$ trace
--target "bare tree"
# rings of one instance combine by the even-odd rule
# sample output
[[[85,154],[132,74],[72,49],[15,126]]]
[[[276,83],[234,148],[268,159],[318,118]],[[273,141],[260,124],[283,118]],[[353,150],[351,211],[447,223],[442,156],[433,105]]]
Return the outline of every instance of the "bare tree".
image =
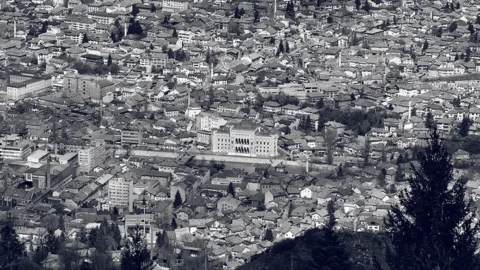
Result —
[[[331,165],[333,162],[333,150],[335,146],[337,139],[337,134],[335,130],[330,128],[325,128],[325,134],[324,139],[327,149],[327,163]]]

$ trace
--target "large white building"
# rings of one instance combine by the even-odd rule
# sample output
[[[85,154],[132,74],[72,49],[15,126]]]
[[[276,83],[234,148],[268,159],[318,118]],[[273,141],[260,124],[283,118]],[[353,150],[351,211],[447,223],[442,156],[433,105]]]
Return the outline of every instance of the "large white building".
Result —
[[[163,3],[162,10],[164,12],[168,12],[173,13],[183,11],[188,9],[188,4],[190,3],[186,0],[163,0],[162,3]]]
[[[95,168],[101,165],[102,165],[106,158],[106,152],[105,145],[101,144],[99,144],[99,145],[87,147],[87,148],[79,150],[78,153],[78,157],[79,171],[88,173],[90,172]]]
[[[226,124],[227,122],[225,119],[215,114],[210,113],[206,112],[201,112],[195,116],[197,130],[210,131],[214,129],[218,129]]]
[[[7,97],[11,100],[17,101],[29,95],[34,95],[40,92],[47,90],[52,87],[52,77],[48,76],[41,78],[36,78],[25,81],[24,82],[12,83],[7,86]]]
[[[25,160],[31,153],[31,149],[30,144],[26,141],[21,141],[19,142],[12,143],[6,144],[4,143],[0,148],[0,156],[2,159],[11,160]]]
[[[111,208],[118,206],[122,207],[124,206],[128,206],[130,212],[133,210],[133,180],[128,177],[116,177],[110,179],[108,185],[108,192],[109,204]]]
[[[243,121],[236,124],[224,126],[217,130],[214,130],[212,134],[212,151],[216,153],[254,157],[264,156],[269,157],[277,156],[278,142],[278,133],[272,131],[252,121]]]

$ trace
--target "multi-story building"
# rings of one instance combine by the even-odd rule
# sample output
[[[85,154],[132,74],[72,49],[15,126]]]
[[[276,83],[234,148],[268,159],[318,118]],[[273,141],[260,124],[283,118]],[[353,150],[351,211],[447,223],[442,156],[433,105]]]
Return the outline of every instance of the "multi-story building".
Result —
[[[79,16],[71,15],[65,19],[65,22],[69,25],[69,29],[71,30],[88,31],[94,31],[96,27],[96,22],[92,19],[87,18],[89,17],[83,16]]]
[[[219,129],[219,128],[227,123],[227,121],[223,118],[215,114],[204,112],[200,112],[202,113],[197,114],[195,118],[196,120],[196,124],[197,130],[210,131],[214,129]]]
[[[64,165],[59,164],[53,165],[48,164],[42,166],[42,167],[33,171],[27,171],[24,175],[26,181],[32,182],[34,187],[40,189],[48,189],[54,187],[62,182],[69,181],[72,179],[75,168],[68,164]],[[50,174],[48,174],[48,170],[50,170]]]
[[[82,98],[91,98],[93,102],[98,102],[106,93],[114,87],[114,83],[107,80],[97,80],[95,77],[79,75],[79,74],[72,72],[68,72],[64,74],[63,82],[63,86],[64,90],[69,92],[78,94],[82,96]]]
[[[167,12],[177,12],[184,11],[188,9],[188,1],[186,0],[163,0],[162,3],[163,3],[162,10],[162,11]]]
[[[52,87],[52,77],[47,75],[41,78],[34,78],[21,82],[16,83],[12,83],[7,86],[7,97],[11,100],[17,101],[21,99],[30,95],[34,95],[49,89]]]
[[[104,12],[100,12],[96,11],[98,12],[93,12],[88,14],[87,16],[91,19],[100,24],[102,24],[113,25],[118,16],[116,14]]]
[[[13,160],[25,160],[31,153],[31,149],[30,144],[26,141],[20,141],[12,142],[14,143],[4,141],[1,146],[0,149],[0,156],[2,159]]]
[[[105,145],[99,143],[99,145],[87,147],[78,151],[78,157],[79,171],[89,173],[95,168],[103,164],[106,158],[106,152]]]
[[[212,152],[230,155],[236,155],[256,157],[259,156],[267,156],[271,157],[277,155],[278,141],[278,134],[252,121],[246,120],[237,124],[225,126],[212,132]]]
[[[115,206],[128,206],[130,211],[133,206],[133,180],[126,177],[116,177],[110,179],[108,185],[108,194],[109,204],[112,209]]]
[[[133,144],[138,145],[142,144],[143,140],[143,133],[141,130],[135,129],[125,129],[121,131],[121,143],[122,145],[127,144]]]

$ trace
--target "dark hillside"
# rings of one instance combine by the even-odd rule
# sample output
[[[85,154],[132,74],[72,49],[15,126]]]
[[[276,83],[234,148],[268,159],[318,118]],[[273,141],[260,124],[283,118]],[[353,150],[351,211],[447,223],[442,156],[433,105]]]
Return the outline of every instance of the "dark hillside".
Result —
[[[303,236],[290,240],[285,240],[278,243],[264,253],[254,256],[250,262],[236,269],[247,270],[253,269],[264,270],[288,270],[292,269],[313,270],[334,270],[351,269],[355,270],[372,269],[378,269],[378,264],[382,265],[386,270],[385,259],[386,243],[389,242],[384,234],[364,233],[338,232],[332,233],[327,230],[313,229],[306,232]]]

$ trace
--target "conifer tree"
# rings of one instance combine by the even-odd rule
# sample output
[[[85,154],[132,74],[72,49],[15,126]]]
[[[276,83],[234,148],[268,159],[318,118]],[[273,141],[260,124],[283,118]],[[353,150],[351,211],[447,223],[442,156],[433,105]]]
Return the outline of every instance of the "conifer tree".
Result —
[[[471,123],[470,119],[468,117],[464,117],[460,123],[458,127],[459,129],[459,135],[463,137],[466,137],[468,135],[469,131],[469,130]]]
[[[110,66],[111,66],[113,61],[112,58],[111,54],[108,55],[107,65]]]
[[[177,191],[174,198],[173,206],[175,209],[179,207],[180,207],[183,201],[180,193],[177,189]]]
[[[269,228],[267,228],[265,232],[264,240],[267,241],[273,241],[274,239],[273,233],[271,229]]]
[[[1,269],[17,269],[16,265],[21,261],[25,254],[25,250],[24,246],[20,242],[17,234],[14,228],[10,225],[5,225],[0,231],[0,265]]]
[[[417,154],[418,167],[411,165],[414,176],[407,179],[410,188],[403,191],[400,195],[400,203],[392,207],[386,219],[386,228],[392,240],[393,249],[389,251],[388,261],[391,269],[419,270],[442,269],[456,270],[465,269],[480,269],[477,251],[478,243],[475,235],[478,233],[479,225],[474,220],[475,216],[472,201],[466,200],[466,179],[453,179],[453,169],[452,158],[441,141],[438,131],[434,128],[431,133],[431,137],[425,149]]]
[[[426,116],[425,125],[425,127],[431,129],[437,126],[436,125],[436,124],[433,117],[432,113],[429,111]]]
[[[86,33],[83,34],[82,43],[88,43],[89,41],[88,37]]]
[[[227,194],[229,194],[233,196],[231,197],[235,197],[235,190],[232,182],[230,182],[227,189]]]
[[[130,270],[134,269],[139,270],[149,270],[153,268],[153,262],[150,257],[150,252],[147,248],[147,244],[143,236],[141,227],[137,225],[134,227],[133,231],[130,235],[130,240],[128,240],[122,253],[121,262],[121,270]]]

